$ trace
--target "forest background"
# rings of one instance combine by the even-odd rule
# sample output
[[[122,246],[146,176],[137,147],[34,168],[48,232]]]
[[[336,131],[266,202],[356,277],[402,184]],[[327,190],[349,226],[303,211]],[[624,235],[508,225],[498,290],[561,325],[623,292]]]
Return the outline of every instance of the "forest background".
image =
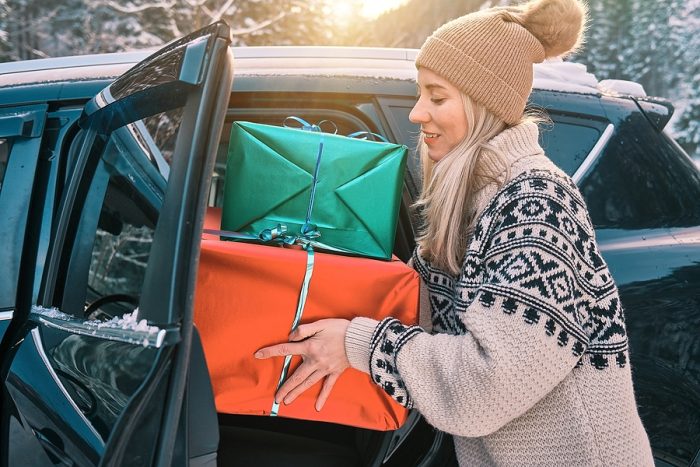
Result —
[[[222,18],[233,27],[235,45],[356,45],[394,47],[419,47],[434,29],[450,19],[490,6],[513,4],[518,1],[496,0],[329,0],[0,0],[0,62],[61,56],[121,51],[156,47]],[[585,47],[569,60],[582,63],[599,79],[622,79],[636,81],[643,85],[648,95],[670,98],[676,108],[675,115],[667,128],[693,158],[700,159],[700,0],[588,0],[591,18]]]

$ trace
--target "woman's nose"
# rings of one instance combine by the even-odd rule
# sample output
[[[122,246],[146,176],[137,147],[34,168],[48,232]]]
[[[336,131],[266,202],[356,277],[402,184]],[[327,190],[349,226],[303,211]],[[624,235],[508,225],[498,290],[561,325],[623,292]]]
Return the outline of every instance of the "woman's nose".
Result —
[[[424,110],[423,106],[419,99],[414,106],[409,114],[409,120],[413,123],[417,124],[421,124],[427,122],[430,118],[428,112]]]

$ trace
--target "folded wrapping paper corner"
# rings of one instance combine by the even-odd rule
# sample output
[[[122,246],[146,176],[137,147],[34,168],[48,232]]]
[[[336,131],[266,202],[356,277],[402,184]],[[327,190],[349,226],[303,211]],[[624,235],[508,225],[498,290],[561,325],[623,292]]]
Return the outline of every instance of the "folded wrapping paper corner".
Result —
[[[214,389],[217,411],[225,413],[269,415],[273,398],[283,363],[283,358],[258,360],[253,357],[254,352],[264,346],[283,342],[288,339],[306,263],[306,252],[301,250],[204,239],[202,243],[195,304],[195,321],[201,336]],[[350,319],[360,315],[381,319],[386,316],[394,316],[409,324],[417,323],[419,282],[416,272],[396,259],[388,262],[362,258],[316,253],[315,269],[301,323],[332,317]],[[308,390],[292,404],[279,406],[278,416],[336,423],[378,430],[395,430],[403,424],[408,412],[377,387],[366,374],[350,368],[340,377],[322,411],[316,412],[314,405],[321,388],[320,382]],[[206,223],[216,222],[218,211],[210,209]],[[296,356],[292,361],[290,373],[301,363]]]
[[[271,225],[286,224],[291,232],[297,232],[304,223],[321,139],[323,143],[312,221],[319,229],[322,243],[364,256],[386,259],[391,258],[407,156],[407,147],[400,145],[349,138],[342,136],[246,122],[234,122],[231,134],[224,192],[224,210],[221,229],[256,234]]]

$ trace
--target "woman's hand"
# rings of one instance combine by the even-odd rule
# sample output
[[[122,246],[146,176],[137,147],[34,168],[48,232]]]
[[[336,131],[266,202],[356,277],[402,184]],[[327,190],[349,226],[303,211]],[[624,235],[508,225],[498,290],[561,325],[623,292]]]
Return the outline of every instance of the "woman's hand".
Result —
[[[293,374],[289,376],[277,392],[275,396],[275,401],[290,404],[303,392],[325,377],[324,383],[315,405],[316,410],[320,411],[325,403],[335,383],[344,370],[350,366],[345,349],[345,333],[350,321],[343,319],[324,319],[315,322],[298,326],[289,336],[289,342],[262,348],[255,353],[255,357],[260,359],[290,355],[301,355],[303,361]]]

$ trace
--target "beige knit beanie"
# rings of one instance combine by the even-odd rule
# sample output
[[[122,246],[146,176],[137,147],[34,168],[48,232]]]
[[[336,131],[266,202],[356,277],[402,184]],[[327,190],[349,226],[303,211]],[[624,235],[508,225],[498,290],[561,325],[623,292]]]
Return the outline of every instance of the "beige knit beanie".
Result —
[[[519,6],[489,9],[466,15],[445,24],[439,28],[426,40],[416,59],[416,67],[425,67],[439,74],[465,93],[511,125],[518,123],[522,117],[533,83],[533,64],[541,62],[546,58],[560,56],[574,51],[582,44],[587,12],[585,4],[578,0],[534,0]]]

